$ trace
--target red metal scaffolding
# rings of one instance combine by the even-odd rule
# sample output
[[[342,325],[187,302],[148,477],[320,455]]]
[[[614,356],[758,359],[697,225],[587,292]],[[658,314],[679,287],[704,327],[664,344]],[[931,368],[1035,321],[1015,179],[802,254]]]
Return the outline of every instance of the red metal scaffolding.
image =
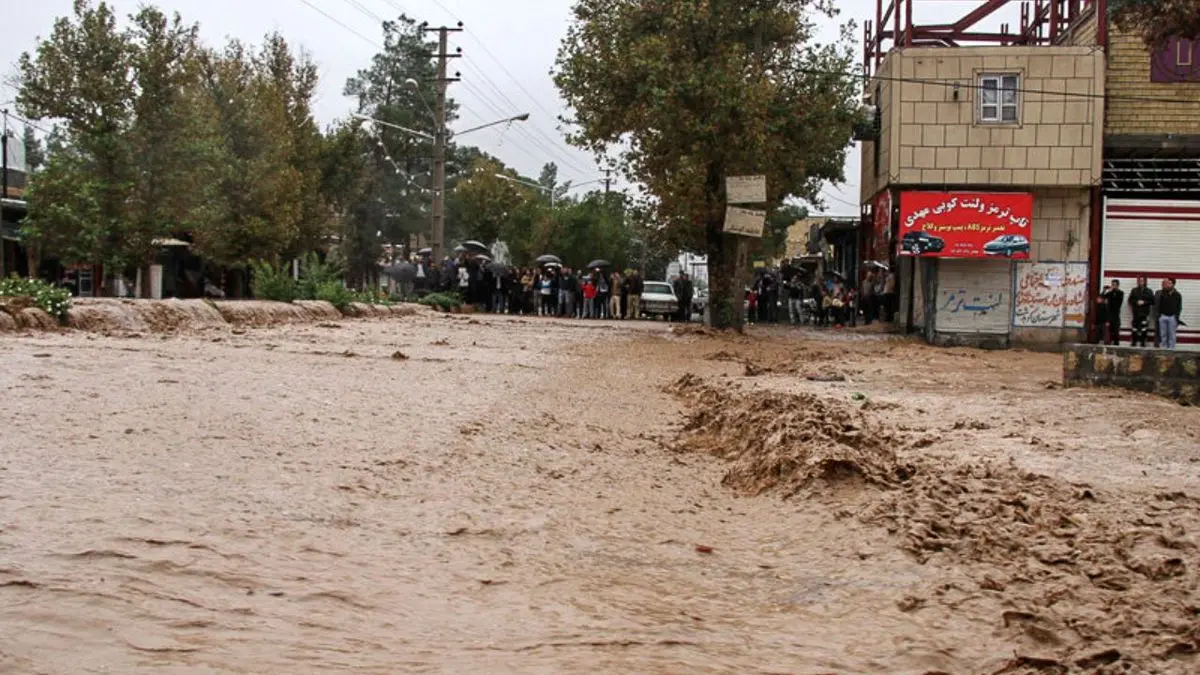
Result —
[[[868,77],[874,73],[889,49],[897,47],[918,46],[956,47],[966,43],[1008,45],[1035,45],[1056,44],[1082,18],[1089,15],[1095,6],[1104,4],[1103,0],[987,0],[954,23],[930,24],[914,24],[913,0],[876,0],[875,18],[864,23],[864,72]],[[1009,23],[1001,23],[998,33],[976,30],[978,24],[1012,3],[1020,4],[1020,25],[1017,31],[1011,31]]]

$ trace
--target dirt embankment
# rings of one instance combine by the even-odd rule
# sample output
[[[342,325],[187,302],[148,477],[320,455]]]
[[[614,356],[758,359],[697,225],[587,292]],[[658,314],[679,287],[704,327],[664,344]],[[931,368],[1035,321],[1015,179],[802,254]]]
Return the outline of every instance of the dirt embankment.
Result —
[[[300,301],[292,303],[247,300],[241,301],[106,299],[75,299],[68,311],[67,327],[88,332],[110,333],[133,332],[165,332],[230,327],[263,327],[299,323],[313,323],[351,317],[378,318],[413,315],[425,309],[415,305],[403,304],[386,306],[352,303],[344,313],[325,301]],[[0,308],[0,332],[30,330],[54,330],[60,327],[57,321],[38,308],[11,302]]]
[[[667,389],[685,400],[689,413],[675,445],[679,451],[709,453],[730,462],[723,483],[746,494],[776,491],[785,498],[816,499],[865,524],[884,527],[896,544],[918,561],[945,570],[948,581],[905,598],[902,611],[913,612],[935,602],[958,611],[978,610],[1002,629],[1017,648],[1013,660],[998,673],[1194,673],[1200,666],[1200,555],[1195,534],[1200,531],[1200,499],[1178,492],[1106,494],[1098,489],[1027,471],[1007,462],[925,456],[919,451],[928,440],[873,416],[870,404],[835,396],[748,389],[733,382],[686,375]]]

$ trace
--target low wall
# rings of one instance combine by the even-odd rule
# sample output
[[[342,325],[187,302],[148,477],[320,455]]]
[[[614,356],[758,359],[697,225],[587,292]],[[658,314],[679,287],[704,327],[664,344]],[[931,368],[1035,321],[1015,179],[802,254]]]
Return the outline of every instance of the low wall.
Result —
[[[233,326],[244,327],[265,327],[336,320],[348,317],[375,318],[402,317],[432,310],[414,304],[372,305],[352,303],[344,313],[325,301],[301,301],[290,303],[249,300],[213,301],[196,299],[182,300],[176,299],[156,300],[100,298],[74,298],[67,314],[66,328],[90,332],[142,332],[161,333]],[[35,330],[55,330],[61,328],[57,321],[36,307],[0,308],[0,332]]]
[[[1115,387],[1151,393],[1200,406],[1200,353],[1167,350],[1082,344],[1073,344],[1066,347],[1064,353],[1064,385],[1090,387],[1097,386]]]

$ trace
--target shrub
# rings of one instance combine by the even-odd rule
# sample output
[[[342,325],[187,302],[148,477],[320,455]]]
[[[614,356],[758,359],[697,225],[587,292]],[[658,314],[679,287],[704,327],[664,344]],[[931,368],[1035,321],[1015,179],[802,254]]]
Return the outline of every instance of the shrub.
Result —
[[[461,306],[461,299],[457,294],[451,293],[431,293],[424,296],[418,300],[419,304],[436,307],[444,311],[448,311]]]
[[[369,290],[355,292],[354,295],[356,301],[368,304],[389,306],[393,304],[393,300],[386,292],[381,289],[377,290]]]
[[[355,301],[355,293],[345,287],[341,280],[327,280],[316,286],[314,292],[312,299],[328,302],[340,311],[349,306],[351,302]]]
[[[71,295],[68,289],[56,286],[39,279],[27,279],[14,276],[4,279],[0,279],[0,297],[11,297],[28,298],[37,306],[53,317],[61,324],[66,324]]]
[[[256,261],[251,264],[252,275],[251,290],[253,295],[256,299],[284,302],[291,302],[297,298],[297,284],[290,274],[286,265],[277,266],[265,261]]]
[[[316,252],[310,252],[302,259],[300,267],[300,279],[297,291],[297,299],[310,300],[322,300],[327,298],[319,297],[322,288],[326,288],[326,292],[331,292],[331,284],[335,282],[341,285],[343,274],[343,266],[336,260],[329,256],[324,262]]]

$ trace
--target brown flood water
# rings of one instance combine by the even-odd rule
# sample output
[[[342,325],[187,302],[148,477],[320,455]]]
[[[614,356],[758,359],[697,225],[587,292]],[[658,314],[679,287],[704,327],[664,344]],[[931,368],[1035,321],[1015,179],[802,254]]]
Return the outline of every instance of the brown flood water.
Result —
[[[161,336],[34,335],[0,340],[0,673],[260,673],[539,672],[552,673],[1200,673],[1199,509],[1200,411],[1136,394],[1053,389],[1062,361],[1055,355],[935,349],[872,335],[757,330],[752,339],[671,333],[665,324],[607,324],[422,315],[407,319]]]

